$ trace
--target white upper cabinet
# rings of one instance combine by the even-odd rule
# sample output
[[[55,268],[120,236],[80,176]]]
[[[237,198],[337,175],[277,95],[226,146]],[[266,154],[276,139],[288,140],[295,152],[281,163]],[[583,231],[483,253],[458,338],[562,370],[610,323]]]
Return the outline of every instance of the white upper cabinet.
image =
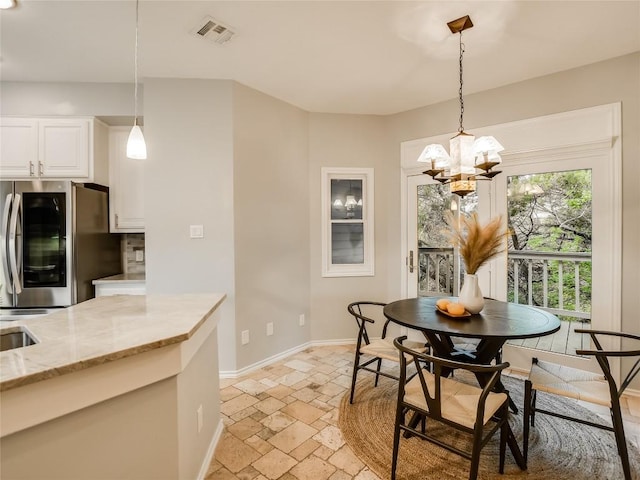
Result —
[[[57,120],[42,120],[38,121],[39,145],[39,175],[49,177],[89,177],[89,158],[90,154],[89,139],[89,121],[83,120]]]
[[[38,128],[37,121],[33,119],[23,118],[12,118],[4,117],[0,119],[0,176],[10,178],[23,178],[32,176],[36,174],[38,163]]]
[[[0,125],[0,134],[2,142],[0,161],[0,176],[4,179],[23,179],[46,178],[71,179],[106,184],[108,180],[106,141],[106,126],[93,118],[82,117],[36,118],[2,117]]]
[[[145,160],[134,160],[126,157],[126,145],[131,127],[110,127],[109,132],[109,161],[110,183],[110,232],[125,233],[144,233],[144,212],[143,179]]]

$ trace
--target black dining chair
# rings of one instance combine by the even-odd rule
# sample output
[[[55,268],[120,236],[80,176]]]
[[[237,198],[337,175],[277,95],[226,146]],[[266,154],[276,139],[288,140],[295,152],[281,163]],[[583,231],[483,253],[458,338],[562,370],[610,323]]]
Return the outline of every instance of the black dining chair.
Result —
[[[631,472],[620,404],[620,399],[624,391],[640,371],[640,349],[628,350],[604,350],[598,337],[611,337],[640,341],[640,336],[617,332],[582,329],[576,329],[575,333],[589,333],[596,350],[576,350],[576,355],[594,356],[602,370],[603,375],[539,360],[534,358],[528,378],[525,383],[523,442],[523,453],[526,465],[528,452],[530,427],[534,427],[536,413],[544,414],[613,432],[615,436],[618,451],[622,463],[625,480],[631,480]],[[611,418],[611,426],[547,410],[537,406],[538,391],[607,406],[610,410]],[[611,371],[609,358],[616,357],[629,358],[638,357],[618,387]]]
[[[379,377],[382,376],[396,380],[400,379],[399,375],[383,370],[383,359],[398,364],[398,351],[394,346],[392,340],[386,338],[388,325],[390,320],[384,318],[383,311],[385,303],[370,301],[358,301],[348,305],[347,310],[356,320],[358,327],[358,332],[353,369],[350,397],[350,403],[353,403],[358,372],[364,370],[375,374],[375,381],[374,386],[378,385]],[[373,326],[377,322],[383,322],[381,338],[375,338],[370,336],[366,326]],[[408,341],[407,346],[421,352],[428,351],[428,346],[427,342]]]
[[[400,337],[394,340],[394,344],[399,351],[400,375],[394,432],[391,480],[395,480],[401,431],[431,442],[471,461],[469,480],[475,480],[478,475],[480,452],[496,431],[500,429],[500,446],[499,473],[504,472],[506,446],[509,434],[508,415],[508,392],[496,393],[491,391],[499,380],[502,369],[509,367],[509,362],[496,365],[481,365],[465,363],[441,358],[409,349],[404,344],[405,337]],[[472,439],[471,452],[445,442],[441,435],[437,438],[429,434],[429,418],[468,434]],[[489,379],[483,388],[442,376],[442,368],[463,370],[486,375]],[[433,373],[419,368],[416,375],[407,376],[407,364],[411,362],[431,362]],[[421,427],[417,429],[416,415],[426,418],[427,422],[419,422]],[[406,422],[407,415],[412,414],[410,422]]]

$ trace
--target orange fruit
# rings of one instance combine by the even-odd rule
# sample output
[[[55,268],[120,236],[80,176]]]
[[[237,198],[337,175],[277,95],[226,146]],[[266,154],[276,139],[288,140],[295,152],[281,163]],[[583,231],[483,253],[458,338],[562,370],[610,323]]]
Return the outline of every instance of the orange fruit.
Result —
[[[440,298],[442,299],[438,299],[436,303],[437,307],[442,310],[447,311],[447,305],[452,301],[446,298]]]
[[[447,311],[453,315],[460,315],[464,314],[465,310],[465,308],[462,304],[450,302],[447,306]]]

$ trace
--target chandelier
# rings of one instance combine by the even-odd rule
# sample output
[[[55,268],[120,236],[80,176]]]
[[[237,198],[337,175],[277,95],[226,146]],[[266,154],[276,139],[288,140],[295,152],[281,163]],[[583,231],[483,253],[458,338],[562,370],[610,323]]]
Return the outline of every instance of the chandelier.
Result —
[[[492,169],[502,161],[499,154],[504,148],[493,136],[483,136],[476,139],[473,135],[465,132],[463,126],[464,101],[463,96],[463,63],[464,45],[462,41],[462,32],[474,26],[468,15],[447,23],[451,33],[459,33],[459,95],[460,113],[458,133],[450,141],[449,154],[441,144],[430,144],[425,147],[417,161],[430,164],[429,169],[423,172],[443,184],[449,184],[451,192],[462,197],[476,191],[476,180],[490,180],[500,172]]]

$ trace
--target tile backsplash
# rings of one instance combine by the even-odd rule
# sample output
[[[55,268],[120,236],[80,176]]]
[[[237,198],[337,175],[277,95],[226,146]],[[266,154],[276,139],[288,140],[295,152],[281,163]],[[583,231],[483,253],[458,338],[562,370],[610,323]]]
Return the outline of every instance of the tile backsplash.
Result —
[[[123,273],[145,273],[145,264],[146,260],[145,249],[145,236],[142,232],[138,234],[124,234],[122,240]],[[142,261],[136,259],[136,257],[141,255]]]

